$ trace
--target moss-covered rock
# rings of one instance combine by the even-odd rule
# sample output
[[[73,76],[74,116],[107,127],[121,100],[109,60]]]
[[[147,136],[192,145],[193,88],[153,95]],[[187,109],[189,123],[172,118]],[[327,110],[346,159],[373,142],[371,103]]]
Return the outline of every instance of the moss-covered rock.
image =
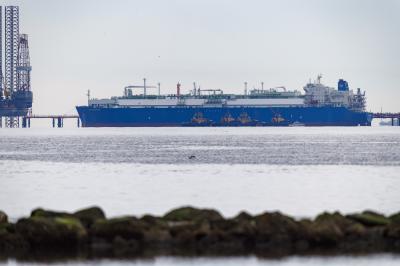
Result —
[[[233,218],[233,220],[240,221],[249,221],[254,220],[254,217],[248,213],[244,211],[241,211],[238,215]]]
[[[354,220],[350,219],[343,215],[338,212],[332,213],[324,212],[316,217],[316,218],[309,227],[311,233],[311,237],[314,243],[325,247],[335,245],[342,241],[346,238],[353,240],[366,236],[366,228],[360,223]]]
[[[69,213],[65,212],[54,211],[50,210],[46,210],[41,208],[36,208],[38,209],[34,209],[31,213],[31,217],[42,217],[47,218],[64,217],[68,217],[73,218],[73,215]]]
[[[223,219],[222,215],[218,212],[214,210],[210,209],[200,209],[188,206],[187,207],[183,207],[181,208],[175,209],[167,213],[163,218],[168,221],[195,221],[200,222],[204,220],[210,221]]]
[[[168,229],[168,221],[164,220],[163,218],[150,215],[145,215],[139,219],[149,227],[159,229]]]
[[[3,223],[0,223],[0,234],[5,233],[15,233],[15,225],[7,222]]]
[[[28,242],[19,234],[18,235],[15,231],[15,225],[13,224],[7,223],[4,223],[0,224],[0,254],[5,253],[16,253],[20,252],[20,253],[25,251],[28,250],[29,246]]]
[[[336,214],[331,215],[324,212],[323,216],[318,216],[309,228],[309,232],[311,233],[311,239],[313,244],[318,246],[322,248],[324,247],[337,245],[339,241],[343,239],[345,235],[343,231],[342,227],[340,223],[340,218],[337,217],[340,215]]]
[[[169,230],[169,226],[168,221],[165,220],[159,217],[154,216],[150,215],[144,215],[140,220],[145,223],[147,228],[144,233],[144,242],[159,245],[164,245],[164,244],[172,241],[172,237]]]
[[[179,221],[181,222],[177,222],[169,223],[169,232],[172,238],[174,243],[181,245],[191,245],[195,244],[196,240],[196,236],[197,232],[201,231],[205,231],[204,228],[201,230],[201,227],[199,223],[197,223],[190,221]]]
[[[122,256],[123,257],[130,256],[138,254],[141,250],[141,245],[138,240],[132,239],[125,239],[120,236],[117,236],[113,239],[112,244],[113,252],[114,256],[120,257]]]
[[[105,220],[97,220],[91,227],[90,231],[93,236],[103,238],[108,240],[112,240],[116,237],[119,236],[127,240],[129,239],[142,240],[144,236],[144,233],[147,228],[147,224],[140,220],[135,217],[129,216],[119,217]]]
[[[84,226],[88,228],[89,227],[96,221],[100,219],[104,219],[106,218],[105,214],[102,209],[96,206],[93,207],[91,207],[76,211],[76,212],[72,214],[81,221]]]
[[[341,213],[337,212],[332,213],[328,212],[323,212],[316,217],[314,221],[317,222],[326,222],[338,224],[343,224],[348,223],[348,221]]]
[[[36,216],[33,217],[20,219],[16,225],[16,231],[34,247],[48,246],[52,247],[56,246],[59,247],[63,247],[67,246],[71,248],[87,240],[87,234],[86,230],[78,219],[71,217],[59,217],[51,218]]]
[[[390,223],[390,219],[389,219],[383,215],[375,212],[369,211],[365,211],[360,214],[353,214],[345,216],[349,219],[353,220],[362,224],[366,226],[384,226],[389,224]]]
[[[260,215],[258,215],[254,218],[257,231],[262,234],[271,235],[280,233],[287,234],[296,234],[298,230],[298,223],[292,218],[288,216],[284,215],[279,212],[275,212],[271,213],[267,212]]]
[[[386,234],[389,238],[394,239],[397,244],[397,248],[400,252],[400,212],[399,212],[389,216],[390,224],[387,226],[386,230]]]
[[[102,210],[96,206],[72,213],[60,212],[36,209],[29,218],[21,219],[15,224],[4,222],[0,223],[0,254],[11,254],[15,251],[27,251],[37,255],[44,250],[48,252],[70,251],[70,254],[89,251],[91,255],[103,256],[109,254],[113,256],[127,256],[147,253],[152,251],[167,254],[178,252],[182,254],[188,252],[194,254],[258,254],[269,255],[290,254],[298,252],[320,252],[321,250],[331,252],[357,252],[400,251],[400,213],[387,217],[371,211],[345,216],[339,213],[322,213],[313,220],[304,219],[299,221],[278,212],[269,213],[253,216],[244,212],[230,219],[224,219],[217,211],[187,207],[172,210],[163,217],[148,215],[139,218],[128,216],[106,219]]]
[[[87,232],[85,228],[83,226],[79,219],[68,217],[56,217],[55,219],[54,217],[54,222],[61,232],[61,233],[66,235],[66,236],[70,235],[78,240],[85,239],[87,236]]]
[[[6,213],[0,210],[0,224],[5,223],[9,222],[8,221],[8,217]]]
[[[299,224],[293,218],[289,217],[278,212],[269,213],[267,212],[260,215],[255,216],[256,238],[256,245],[258,249],[266,250],[270,250],[272,248],[286,250],[290,250],[293,245],[295,240],[300,237]]]
[[[389,217],[390,222],[396,224],[400,225],[400,212],[396,213],[390,216]]]

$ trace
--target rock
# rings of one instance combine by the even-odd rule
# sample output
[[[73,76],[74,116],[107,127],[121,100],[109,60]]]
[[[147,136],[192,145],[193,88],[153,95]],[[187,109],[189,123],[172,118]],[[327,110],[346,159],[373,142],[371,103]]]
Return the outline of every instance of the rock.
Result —
[[[36,245],[50,245],[61,241],[57,228],[53,220],[43,217],[33,217],[29,218],[24,218],[19,220],[16,225],[16,231],[20,234],[31,243],[35,246]]]
[[[143,241],[148,244],[159,245],[164,245],[172,242],[172,237],[169,230],[168,229],[156,228],[151,228],[149,229],[144,231],[144,236]]]
[[[400,225],[400,212],[394,214],[390,216],[389,215],[389,219],[391,223],[398,224]]]
[[[384,226],[389,224],[390,223],[390,219],[386,218],[384,215],[370,211],[364,211],[363,213],[359,214],[353,214],[345,216],[349,219],[353,220],[362,224],[366,226]]]
[[[86,230],[78,219],[70,217],[61,217],[49,218],[37,216],[20,219],[16,225],[16,231],[34,247],[66,247],[73,248],[77,245],[87,240],[87,234]]]
[[[254,237],[256,233],[256,223],[253,218],[253,217],[248,214],[244,212],[242,212],[235,217],[231,219],[225,219],[213,221],[211,223],[211,230],[217,230],[224,233],[227,237],[232,238],[250,239]]]
[[[388,225],[386,229],[387,229],[386,235],[390,238],[395,240],[397,247],[397,248],[400,252],[400,212],[389,216],[390,221],[391,221],[389,225]]]
[[[1,223],[0,226],[0,254],[5,253],[13,253],[25,251],[29,248],[29,245],[27,241],[20,235],[15,233],[15,225],[8,223]]]
[[[68,237],[72,239],[73,240],[82,240],[86,238],[87,236],[87,232],[85,228],[83,226],[79,219],[66,217],[58,217],[54,218],[54,222],[55,222],[60,231],[61,235],[65,235],[62,237],[68,238]]]
[[[144,233],[144,240],[146,243],[150,243],[158,245],[164,245],[172,240],[172,237],[169,231],[169,227],[168,222],[161,218],[150,215],[144,215],[140,220],[144,222],[147,226],[147,228]]]
[[[1,223],[0,226],[0,233],[15,233],[15,224],[10,223],[6,222],[8,223]]]
[[[96,221],[100,219],[105,219],[106,217],[103,211],[99,207],[93,206],[95,207],[91,207],[80,210],[73,213],[73,216],[79,219],[86,228],[88,228]]]
[[[191,221],[178,221],[176,222],[169,222],[169,232],[174,242],[181,244],[192,242],[196,239],[194,233],[200,229],[199,223],[195,223]]]
[[[286,252],[292,249],[295,241],[300,235],[299,224],[292,218],[284,215],[278,212],[272,213],[264,213],[260,215],[255,216],[256,238],[256,245],[258,249],[265,250],[278,249]]]
[[[6,214],[0,213],[3,217],[0,223],[0,254],[7,257],[22,251],[24,255],[45,253],[52,254],[66,252],[70,254],[90,254],[90,256],[137,256],[141,254],[221,254],[225,255],[240,254],[282,255],[312,252],[388,252],[400,252],[400,212],[389,217],[369,211],[345,216],[337,212],[320,214],[314,220],[304,219],[299,221],[278,212],[266,213],[255,216],[243,212],[230,219],[225,219],[216,210],[185,207],[173,210],[162,217],[147,215],[140,218],[129,216],[106,219],[103,211],[97,207],[90,207],[73,213],[59,212],[40,209],[34,210],[29,218],[21,219],[15,224],[8,223]]]
[[[240,221],[246,221],[255,220],[253,219],[255,218],[248,213],[243,211],[238,214],[238,215],[233,218],[233,220]]]
[[[354,223],[350,225],[345,229],[345,233],[348,235],[359,237],[364,237],[366,235],[367,231],[367,229],[362,224],[358,223]]]
[[[73,215],[69,213],[65,212],[53,211],[49,210],[45,210],[41,208],[37,208],[31,212],[31,217],[42,217],[49,218],[62,217],[66,217],[73,218]]]
[[[257,231],[256,228],[256,224],[252,217],[244,213],[242,213],[237,216],[231,219],[211,221],[211,232],[204,238],[203,242],[207,245],[211,244],[214,248],[215,252],[222,253],[230,252],[234,254],[238,252],[249,251],[253,250],[256,242]]]
[[[262,214],[255,217],[255,223],[257,231],[262,234],[271,236],[275,234],[279,234],[294,235],[298,232],[298,225],[296,221],[292,218],[284,215],[279,212],[269,213],[267,212]]]
[[[168,221],[195,221],[200,222],[205,220],[210,221],[223,219],[222,215],[218,212],[214,210],[210,209],[199,209],[191,207],[187,206],[189,207],[184,207],[176,209],[173,210],[167,213],[163,218]]]
[[[115,237],[119,236],[127,240],[132,239],[139,240],[143,240],[145,231],[147,228],[147,224],[140,220],[135,217],[125,216],[126,217],[121,217],[104,220],[97,220],[91,227],[90,232],[94,235],[92,236],[103,238],[112,241]]]
[[[8,217],[5,212],[1,211],[0,212],[0,224],[5,223],[9,222],[8,221]]]
[[[167,228],[168,226],[167,221],[166,221],[163,219],[162,218],[150,215],[144,215],[140,220],[152,227],[163,228]]]
[[[361,238],[366,237],[366,228],[361,224],[354,220],[349,219],[338,212],[333,213],[329,213],[325,212],[317,216],[316,218],[309,228],[311,235],[312,242],[317,245],[324,247],[337,245],[341,242],[347,239],[351,242],[358,240]]]
[[[344,233],[341,227],[341,218],[339,214],[333,214],[333,215],[324,212],[323,216],[318,216],[315,220],[311,225],[309,232],[311,232],[311,242],[315,245],[321,247],[325,247],[337,245],[339,241],[341,241],[344,237]]]
[[[137,240],[133,239],[131,239],[127,240],[119,236],[116,236],[113,241],[113,251],[115,256],[131,256],[140,252],[140,248],[141,248],[140,244]]]

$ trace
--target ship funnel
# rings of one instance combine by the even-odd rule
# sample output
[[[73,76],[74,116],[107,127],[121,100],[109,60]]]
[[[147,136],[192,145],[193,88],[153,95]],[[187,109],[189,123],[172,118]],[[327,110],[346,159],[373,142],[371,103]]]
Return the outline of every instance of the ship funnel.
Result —
[[[338,91],[349,91],[349,87],[348,82],[342,79],[339,79],[338,84]]]

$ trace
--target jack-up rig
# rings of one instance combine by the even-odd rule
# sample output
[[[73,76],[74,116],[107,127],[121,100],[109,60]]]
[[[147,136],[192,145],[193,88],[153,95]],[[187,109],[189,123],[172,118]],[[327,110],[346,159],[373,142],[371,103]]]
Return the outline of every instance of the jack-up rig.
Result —
[[[19,6],[5,6],[3,13],[3,7],[0,5],[0,127],[2,127],[4,121],[6,127],[19,127],[20,117],[26,117],[31,111],[33,95],[32,96],[30,77],[31,71],[28,41],[28,35],[19,33]],[[4,73],[3,70],[3,15],[4,13],[4,41],[5,45],[4,56]]]

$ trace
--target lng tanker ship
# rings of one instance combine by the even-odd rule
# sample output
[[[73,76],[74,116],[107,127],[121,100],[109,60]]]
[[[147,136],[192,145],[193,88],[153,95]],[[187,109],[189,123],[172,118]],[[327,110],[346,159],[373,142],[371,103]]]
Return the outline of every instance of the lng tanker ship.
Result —
[[[143,86],[128,86],[124,88],[124,95],[120,97],[112,97],[108,99],[88,99],[88,106],[76,106],[83,127],[129,127],[200,126],[371,126],[372,114],[365,111],[365,93],[358,89],[354,92],[350,88],[345,80],[339,80],[337,89],[323,85],[319,75],[317,80],[304,85],[304,94],[296,90],[290,91],[283,87],[267,89],[262,88],[249,90],[245,89],[245,93],[240,95],[234,94],[227,94],[220,90],[203,90],[195,87],[188,94],[181,94],[180,84],[178,82],[176,94],[166,95],[161,95],[158,84],[158,94],[154,95],[146,93],[148,88],[157,88],[153,86],[146,86],[146,79]],[[135,95],[132,90],[139,88],[144,90]]]

